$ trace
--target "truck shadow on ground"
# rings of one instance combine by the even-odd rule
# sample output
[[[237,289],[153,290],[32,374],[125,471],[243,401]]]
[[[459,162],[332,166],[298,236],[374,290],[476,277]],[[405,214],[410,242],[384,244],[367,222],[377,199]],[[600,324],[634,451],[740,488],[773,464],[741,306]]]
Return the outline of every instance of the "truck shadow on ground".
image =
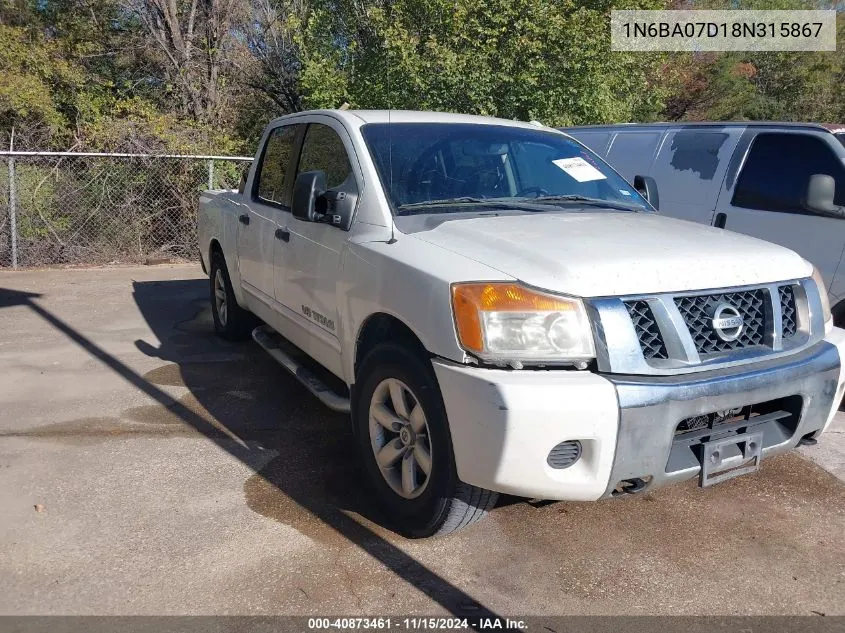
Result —
[[[136,347],[143,353],[167,362],[143,376],[39,303],[40,295],[0,287],[0,308],[24,305],[155,403],[129,409],[121,414],[125,433],[137,432],[138,423],[158,435],[180,437],[196,435],[207,439],[255,472],[244,485],[246,503],[255,511],[296,528],[307,536],[339,548],[357,547],[454,616],[480,618],[498,617],[495,613],[474,601],[468,594],[394,545],[400,538],[385,528],[383,518],[370,500],[355,455],[348,417],[327,411],[306,390],[253,343],[231,344],[215,338],[207,308],[208,280],[177,280],[133,283],[133,298],[160,344],[137,340]],[[103,433],[112,436],[119,434],[108,421]],[[174,387],[185,387],[184,395],[174,395]]]
[[[343,541],[343,536],[318,518],[331,514],[341,527],[352,528],[351,522],[364,520],[374,532],[367,541],[400,539],[386,528],[386,519],[371,499],[356,453],[348,416],[328,410],[253,342],[229,343],[215,337],[206,296],[207,283],[202,280],[182,282],[135,282],[133,296],[160,343],[158,348],[140,340],[135,343],[142,353],[168,362],[142,376],[151,384],[166,387],[183,387],[188,391],[177,400],[179,406],[188,408],[206,423],[202,434],[233,441],[261,455],[250,465],[260,470],[244,484],[245,500],[252,510],[296,528],[312,538],[323,541]],[[129,411],[128,418],[166,426],[181,423],[173,405],[154,404]]]
[[[428,595],[454,615],[490,617],[496,615],[394,545],[401,538],[389,530],[386,519],[372,499],[359,462],[348,416],[329,411],[254,342],[229,343],[214,336],[208,300],[208,280],[133,282],[133,298],[160,343],[156,346],[143,341],[135,341],[140,352],[167,362],[141,377],[148,384],[163,387],[184,387],[187,391],[176,400],[134,409],[130,417],[163,423],[187,424],[257,471],[244,484],[245,503],[254,511],[295,528],[307,536],[332,547],[360,547],[399,576]],[[193,415],[185,420],[185,410]]]

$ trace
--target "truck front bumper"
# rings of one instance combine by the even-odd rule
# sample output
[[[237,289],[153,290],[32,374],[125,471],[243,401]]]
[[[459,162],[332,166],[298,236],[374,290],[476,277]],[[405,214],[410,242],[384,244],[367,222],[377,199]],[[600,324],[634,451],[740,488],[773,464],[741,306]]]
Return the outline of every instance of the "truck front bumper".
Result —
[[[763,432],[763,458],[791,449],[805,436],[818,436],[828,427],[845,390],[845,330],[835,329],[820,344],[793,356],[736,368],[670,377],[602,375],[586,372],[551,370],[499,370],[464,366],[441,360],[433,361],[449,419],[457,470],[461,481],[488,489],[526,497],[561,500],[594,500],[612,495],[622,481],[642,480],[650,488],[697,476],[701,470],[696,446],[675,433],[681,421],[708,414],[753,405],[773,407],[784,403],[794,411],[790,418],[769,421],[754,430]],[[576,440],[581,444],[580,458],[567,468],[555,468],[547,461],[553,448],[561,442]]]

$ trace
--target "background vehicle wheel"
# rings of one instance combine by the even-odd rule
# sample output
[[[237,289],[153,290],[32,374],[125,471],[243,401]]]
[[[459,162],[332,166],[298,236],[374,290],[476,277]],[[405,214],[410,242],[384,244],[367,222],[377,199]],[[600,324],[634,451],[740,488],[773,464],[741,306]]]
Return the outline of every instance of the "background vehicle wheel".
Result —
[[[446,413],[435,377],[428,361],[398,345],[383,343],[372,350],[361,363],[356,382],[357,393],[352,412],[359,447],[367,472],[379,498],[399,532],[408,537],[417,538],[445,534],[467,526],[482,518],[496,504],[497,493],[463,483],[457,477]]]
[[[210,281],[210,297],[215,333],[224,339],[234,341],[243,340],[249,337],[252,329],[258,324],[257,319],[249,312],[241,308],[236,301],[223,255],[219,252],[214,252],[211,258]]]

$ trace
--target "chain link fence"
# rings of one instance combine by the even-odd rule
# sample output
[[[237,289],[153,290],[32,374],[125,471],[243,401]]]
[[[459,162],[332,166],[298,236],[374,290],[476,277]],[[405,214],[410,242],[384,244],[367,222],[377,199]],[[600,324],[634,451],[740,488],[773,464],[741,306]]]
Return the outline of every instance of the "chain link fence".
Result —
[[[203,189],[235,189],[252,159],[248,157],[192,156],[164,156],[94,153],[0,152],[0,267],[25,267],[70,264],[138,263],[159,259],[174,260],[193,259],[197,257],[196,229],[199,194]]]

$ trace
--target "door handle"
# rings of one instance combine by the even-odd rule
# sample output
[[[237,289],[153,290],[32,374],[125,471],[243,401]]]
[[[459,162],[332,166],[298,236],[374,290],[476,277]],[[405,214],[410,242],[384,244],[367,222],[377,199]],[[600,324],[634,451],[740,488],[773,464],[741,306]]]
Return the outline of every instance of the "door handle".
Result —
[[[283,228],[278,228],[275,232],[275,237],[285,242],[289,242],[290,238],[290,233],[287,229]]]
[[[245,225],[249,225],[250,221],[250,216],[247,214],[241,214],[238,219],[241,223]]]
[[[724,229],[726,225],[727,217],[726,213],[716,213],[715,220],[713,226],[717,228]]]

